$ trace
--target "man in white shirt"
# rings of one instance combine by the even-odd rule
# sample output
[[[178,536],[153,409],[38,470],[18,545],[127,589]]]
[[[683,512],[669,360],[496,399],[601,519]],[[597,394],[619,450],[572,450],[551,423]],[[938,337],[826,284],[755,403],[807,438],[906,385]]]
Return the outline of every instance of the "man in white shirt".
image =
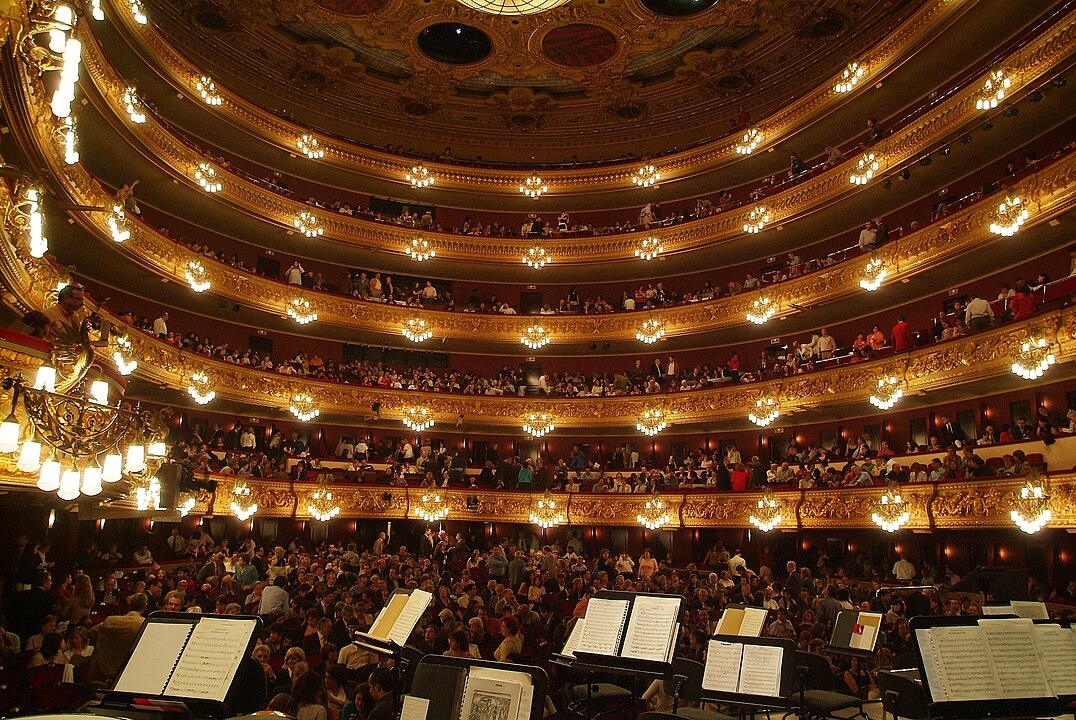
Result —
[[[288,284],[302,285],[302,277],[305,271],[297,260],[295,261],[286,273],[286,279]]]
[[[240,435],[240,449],[247,451],[254,451],[256,448],[256,438],[251,427],[247,426]]]
[[[816,344],[816,350],[818,354],[823,360],[831,358],[836,350],[836,343],[834,338],[828,334],[827,328],[822,328]]]
[[[166,311],[153,321],[153,331],[156,336],[163,339],[168,337],[168,332],[167,321],[169,317],[169,313]]]
[[[994,314],[989,302],[973,293],[971,299],[966,307],[965,317],[965,321],[969,331],[976,331],[984,329],[992,323],[994,318]]]
[[[263,589],[261,601],[258,610],[258,615],[263,615],[286,614],[290,603],[290,596],[284,588],[287,582],[285,575],[278,575],[274,580],[272,584]]]
[[[910,581],[914,580],[916,572],[915,566],[908,560],[905,553],[900,553],[900,559],[893,565],[892,572],[897,581]]]

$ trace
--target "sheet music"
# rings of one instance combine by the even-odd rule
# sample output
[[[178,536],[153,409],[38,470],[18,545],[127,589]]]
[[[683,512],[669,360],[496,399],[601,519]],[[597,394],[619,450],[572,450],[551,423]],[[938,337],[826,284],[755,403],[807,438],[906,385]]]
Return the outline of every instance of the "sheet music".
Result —
[[[192,623],[149,622],[144,624],[141,636],[113,689],[118,692],[125,692],[149,695],[162,695],[177,659],[180,655],[192,629]]]
[[[979,626],[984,630],[1000,683],[1000,689],[1004,697],[1017,698],[1038,698],[1054,696],[1046,679],[1046,673],[1037,652],[1032,631],[1033,624],[1031,619],[1023,618],[979,620]]]
[[[701,685],[703,689],[718,692],[736,693],[738,689],[743,645],[739,643],[731,643],[710,639],[708,647],[703,677]]]
[[[578,647],[585,625],[585,618],[579,618],[576,621],[560,653],[561,655],[574,658],[574,652]]]
[[[1013,600],[1010,604],[1013,613],[1021,618],[1049,620],[1049,612],[1044,602],[1030,601],[1019,601]]]
[[[404,696],[399,720],[426,720],[428,714],[429,700],[425,698],[420,698],[409,695]]]
[[[467,678],[460,720],[518,720],[518,715],[522,686],[516,682],[495,679],[487,677],[477,677],[472,674]]]
[[[203,616],[195,626],[163,694],[172,696],[224,701],[240,662],[247,654],[247,645],[257,625],[257,620],[226,619]]]
[[[746,637],[761,637],[765,622],[769,618],[766,610],[760,608],[746,607],[728,607],[722,614],[715,631],[715,635],[734,635]]]
[[[616,656],[629,606],[629,600],[601,598],[591,598],[588,602],[585,618],[586,623],[576,650],[601,655]]]
[[[394,593],[373,622],[367,634],[376,639],[387,641],[392,629],[408,601],[409,595],[405,593]]]
[[[1072,630],[1053,624],[1035,624],[1033,628],[1035,643],[1053,693],[1059,696],[1076,695],[1076,644]]]
[[[661,662],[667,661],[680,606],[680,599],[675,597],[656,597],[640,595],[636,597],[629,623],[621,656],[626,657]]]
[[[780,688],[783,654],[783,649],[778,646],[745,644],[743,648],[743,658],[741,666],[738,692],[742,694],[754,695],[775,698],[781,695]]]
[[[416,589],[409,594],[407,601],[389,632],[388,639],[399,645],[405,645],[420,618],[432,599],[432,594],[421,590]]]
[[[1012,604],[1004,604],[1002,605],[983,605],[981,608],[983,616],[989,616],[1008,615],[1015,614],[1011,605]]]
[[[984,633],[978,626],[943,626],[916,630],[916,638],[919,644],[932,700],[937,702],[1004,698],[1000,691],[998,678]]]

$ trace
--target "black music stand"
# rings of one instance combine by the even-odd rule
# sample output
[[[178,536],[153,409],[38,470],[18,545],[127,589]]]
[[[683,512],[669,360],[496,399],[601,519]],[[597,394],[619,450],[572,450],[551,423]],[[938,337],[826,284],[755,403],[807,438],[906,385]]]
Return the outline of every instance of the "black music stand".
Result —
[[[529,717],[508,720],[542,720],[548,688],[548,677],[542,667],[512,663],[503,663],[478,659],[451,657],[440,655],[425,655],[417,665],[411,690],[407,695],[430,700],[426,720],[460,720],[464,690],[468,676],[472,668],[479,668],[524,673],[530,676],[532,690],[531,707]]]
[[[707,702],[722,703],[740,708],[742,712],[746,710],[787,710],[790,706],[790,699],[795,689],[796,677],[795,643],[792,639],[776,638],[759,638],[744,636],[721,635],[711,638],[707,661],[712,663],[711,656],[715,657],[713,643],[725,643],[730,645],[767,647],[780,649],[781,655],[777,676],[774,678],[777,689],[777,695],[761,694],[737,690],[708,688],[705,684],[705,669],[701,696]]]

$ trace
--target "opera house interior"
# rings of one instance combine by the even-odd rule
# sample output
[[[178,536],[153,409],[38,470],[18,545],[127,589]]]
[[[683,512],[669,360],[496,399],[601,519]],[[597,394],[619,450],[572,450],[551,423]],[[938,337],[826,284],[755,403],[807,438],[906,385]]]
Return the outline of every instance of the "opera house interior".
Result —
[[[272,549],[426,550],[445,559],[503,544],[526,553],[638,558],[647,549],[670,574],[723,565],[733,554],[783,580],[787,560],[860,582],[955,586],[965,577],[1018,578],[1020,599],[1042,601],[1060,618],[1076,604],[1076,193],[1075,10],[1070,2],[1023,0],[13,0],[0,2],[2,289],[0,472],[5,603],[33,584],[36,570],[121,578],[150,553],[164,571],[191,562],[173,538]]]

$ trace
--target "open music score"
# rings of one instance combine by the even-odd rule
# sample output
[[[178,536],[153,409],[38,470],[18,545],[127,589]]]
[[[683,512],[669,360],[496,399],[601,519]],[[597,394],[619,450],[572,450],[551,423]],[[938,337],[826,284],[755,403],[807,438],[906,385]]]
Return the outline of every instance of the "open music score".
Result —
[[[431,593],[416,589],[414,590],[396,590],[375,619],[365,637],[382,642],[391,642],[401,646],[405,645],[423,613],[434,597]]]
[[[765,609],[738,605],[728,605],[722,614],[718,622],[714,635],[731,635],[749,637],[761,637],[765,623],[768,618],[768,613]]]
[[[638,594],[621,594],[617,597],[593,597],[588,602],[579,639],[570,649],[575,653],[580,652],[609,657],[621,657],[660,663],[670,663],[674,652],[682,598],[678,596],[669,596]]]

